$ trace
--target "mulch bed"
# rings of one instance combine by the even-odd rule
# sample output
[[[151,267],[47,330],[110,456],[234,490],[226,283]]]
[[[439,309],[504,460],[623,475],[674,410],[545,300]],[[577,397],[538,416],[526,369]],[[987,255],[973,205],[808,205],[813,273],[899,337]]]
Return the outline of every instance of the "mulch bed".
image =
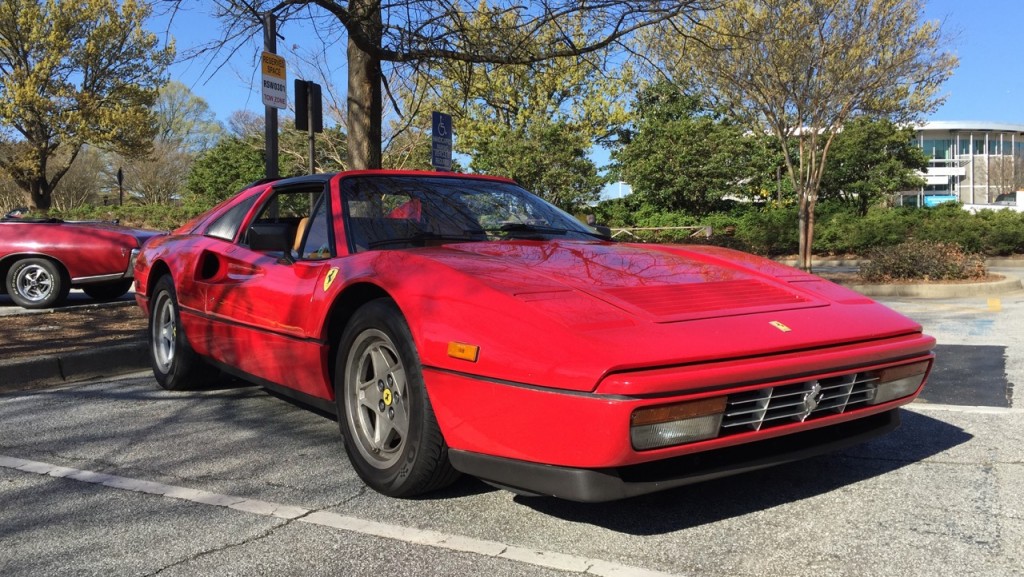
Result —
[[[139,307],[130,302],[92,306],[81,306],[0,316],[0,358],[6,360],[51,355],[74,350],[85,350],[102,346],[144,341],[147,337],[147,321]]]

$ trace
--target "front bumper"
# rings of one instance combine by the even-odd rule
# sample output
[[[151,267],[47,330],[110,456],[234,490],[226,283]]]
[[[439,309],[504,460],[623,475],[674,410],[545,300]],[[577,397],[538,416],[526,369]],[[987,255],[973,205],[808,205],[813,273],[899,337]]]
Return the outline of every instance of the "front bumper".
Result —
[[[450,449],[449,456],[454,469],[520,494],[552,496],[578,502],[602,502],[632,497],[783,464],[856,445],[896,429],[900,422],[898,408],[845,423],[712,451],[682,456],[649,463],[619,467],[592,469],[553,466]]]
[[[895,410],[918,397],[932,362],[934,339],[918,334],[831,348],[765,357],[607,375],[593,392],[568,391],[492,379],[425,366],[424,377],[431,403],[456,469],[517,491],[588,501],[622,498],[777,464],[855,444],[893,429],[898,421]],[[715,436],[653,448],[636,448],[631,437],[632,415],[649,409],[711,398],[725,398],[724,417]],[[876,395],[874,375],[911,365],[925,366],[917,384],[896,396]]]

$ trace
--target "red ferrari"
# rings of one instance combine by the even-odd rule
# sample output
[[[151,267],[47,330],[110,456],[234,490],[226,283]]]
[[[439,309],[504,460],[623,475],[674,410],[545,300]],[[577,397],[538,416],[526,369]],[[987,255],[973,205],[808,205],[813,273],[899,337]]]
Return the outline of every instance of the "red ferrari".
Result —
[[[17,218],[6,217],[0,220],[0,277],[6,280],[0,294],[7,293],[18,306],[33,309],[48,308],[60,304],[67,296],[71,287],[80,288],[89,296],[98,300],[111,300],[126,294],[133,283],[134,260],[142,243],[161,232],[123,227],[111,222],[77,222],[54,219]]]
[[[253,186],[166,236],[149,240],[136,263],[137,300],[149,317],[151,358],[157,382],[169,390],[185,389],[213,379],[221,369],[337,415],[351,465],[370,487],[389,496],[410,496],[444,487],[462,472],[516,492],[585,501],[618,499],[790,461],[857,443],[897,427],[900,407],[917,397],[932,365],[934,341],[913,321],[839,285],[762,258],[720,248],[615,243],[506,179],[439,173],[361,171],[293,178]]]

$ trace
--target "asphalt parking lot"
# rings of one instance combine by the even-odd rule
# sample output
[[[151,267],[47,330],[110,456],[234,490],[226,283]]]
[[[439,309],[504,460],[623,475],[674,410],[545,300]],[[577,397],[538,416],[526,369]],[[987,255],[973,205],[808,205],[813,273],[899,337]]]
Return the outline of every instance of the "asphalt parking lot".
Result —
[[[344,459],[335,422],[253,388],[232,386],[185,394],[162,392],[145,372],[31,393],[0,395],[0,575],[365,575],[731,575],[1024,575],[1024,414],[1015,398],[1014,383],[1024,382],[1024,290],[996,297],[929,300],[882,299],[920,322],[939,340],[938,365],[923,398],[903,412],[903,425],[896,433],[852,449],[787,466],[616,503],[593,505],[517,497],[467,478],[441,494],[414,500],[393,500],[366,490]]]

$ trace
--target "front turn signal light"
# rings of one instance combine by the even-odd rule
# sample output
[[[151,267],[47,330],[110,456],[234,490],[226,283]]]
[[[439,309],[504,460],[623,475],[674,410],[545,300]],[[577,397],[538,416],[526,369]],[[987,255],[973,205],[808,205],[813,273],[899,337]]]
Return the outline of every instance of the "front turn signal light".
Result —
[[[884,368],[874,372],[877,379],[870,404],[875,405],[883,403],[913,394],[922,385],[930,365],[930,361],[922,361],[910,364]]]
[[[645,450],[687,443],[717,437],[726,405],[725,396],[678,403],[641,408],[632,412],[630,426],[631,442],[634,449]]]

